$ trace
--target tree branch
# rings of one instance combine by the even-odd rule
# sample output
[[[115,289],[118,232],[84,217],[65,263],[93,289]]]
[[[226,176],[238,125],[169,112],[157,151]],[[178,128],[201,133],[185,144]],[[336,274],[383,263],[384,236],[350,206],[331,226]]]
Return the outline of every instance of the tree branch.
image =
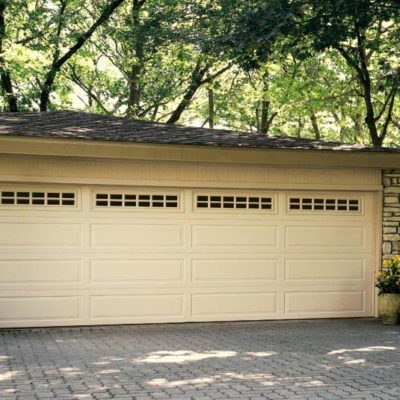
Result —
[[[105,107],[102,103],[99,97],[84,83],[77,73],[75,68],[72,66],[70,67],[71,73],[71,74],[69,78],[82,89],[84,90],[87,95],[95,101],[98,106],[102,109],[104,113],[109,114],[111,113],[105,108]]]
[[[219,70],[213,74],[210,75],[206,78],[201,81],[201,85],[212,82],[214,80],[232,67],[232,63],[231,63]]]
[[[104,9],[99,17],[92,25],[89,29],[78,37],[74,45],[59,58],[53,62],[52,66],[45,76],[45,81],[42,88],[40,99],[40,111],[47,111],[48,101],[49,103],[49,97],[53,87],[54,81],[58,72],[65,63],[83,46],[96,30],[100,26],[106,22],[117,8],[122,4],[124,0],[112,0]]]

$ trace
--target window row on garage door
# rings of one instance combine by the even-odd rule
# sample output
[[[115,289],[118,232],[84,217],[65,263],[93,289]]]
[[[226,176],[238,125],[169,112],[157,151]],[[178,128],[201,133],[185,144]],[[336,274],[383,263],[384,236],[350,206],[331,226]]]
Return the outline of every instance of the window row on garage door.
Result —
[[[143,212],[150,210],[181,212],[185,211],[185,205],[189,205],[193,211],[206,211],[238,213],[242,213],[246,211],[256,213],[275,213],[284,211],[295,214],[306,213],[342,214],[355,215],[362,213],[362,196],[357,194],[341,193],[316,193],[288,192],[284,195],[284,199],[280,199],[277,192],[243,191],[234,191],[198,190],[191,191],[134,188],[129,189],[101,188],[81,190],[82,189],[18,186],[0,187],[0,205],[2,209],[10,208],[35,210],[52,209],[67,211],[80,210],[83,202],[82,195],[92,211],[108,210],[119,211],[139,211]]]

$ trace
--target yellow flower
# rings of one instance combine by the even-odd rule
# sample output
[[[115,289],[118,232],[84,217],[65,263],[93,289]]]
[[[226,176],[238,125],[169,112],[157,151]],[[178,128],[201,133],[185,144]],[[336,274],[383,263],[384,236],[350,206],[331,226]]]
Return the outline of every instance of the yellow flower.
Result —
[[[388,268],[390,267],[392,262],[391,261],[390,259],[385,259],[383,262],[383,266],[384,268]]]
[[[393,255],[393,259],[392,257],[394,263],[398,266],[399,266],[400,262],[400,256],[398,255],[394,256]]]

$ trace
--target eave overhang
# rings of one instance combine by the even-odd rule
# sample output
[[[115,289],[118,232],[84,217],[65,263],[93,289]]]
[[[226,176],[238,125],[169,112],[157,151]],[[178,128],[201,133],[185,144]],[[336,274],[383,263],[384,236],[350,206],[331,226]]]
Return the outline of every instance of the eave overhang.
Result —
[[[39,138],[19,136],[1,136],[0,141],[0,155],[10,155],[48,157],[59,157],[89,159],[107,159],[182,162],[212,163],[279,166],[326,167],[350,168],[354,167],[387,169],[394,168],[400,168],[400,153],[392,152],[369,151],[284,149],[250,148],[205,146],[116,142],[92,140],[45,138]]]

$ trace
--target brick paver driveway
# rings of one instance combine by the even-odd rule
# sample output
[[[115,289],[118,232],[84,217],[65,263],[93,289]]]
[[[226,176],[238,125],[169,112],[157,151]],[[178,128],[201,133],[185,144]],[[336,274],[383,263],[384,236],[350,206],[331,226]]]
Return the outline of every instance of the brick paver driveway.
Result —
[[[373,319],[297,321],[131,326],[10,330],[0,331],[0,399],[42,399],[53,398],[76,399],[252,399],[342,399],[346,400],[381,399],[400,399],[400,326],[385,326]]]

